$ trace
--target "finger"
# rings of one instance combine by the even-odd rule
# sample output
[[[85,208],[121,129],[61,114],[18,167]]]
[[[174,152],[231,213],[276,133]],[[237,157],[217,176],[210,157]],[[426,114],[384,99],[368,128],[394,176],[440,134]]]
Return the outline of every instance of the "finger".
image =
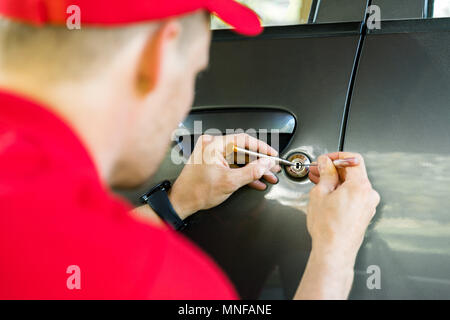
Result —
[[[205,146],[210,143],[215,139],[215,137],[210,135],[201,135],[198,139],[196,143],[195,148],[197,148],[197,146],[201,145]]]
[[[310,166],[310,175],[312,175],[318,178],[320,177],[319,171],[318,170],[318,166]]]
[[[339,159],[340,159],[340,155],[339,157],[340,152],[332,152],[334,153],[323,154],[329,157],[332,161]],[[318,166],[311,166],[310,169],[310,173],[316,177],[319,178],[320,176],[318,169]]]
[[[327,156],[333,161],[341,161],[342,165],[338,171],[341,177],[341,181],[345,181],[347,173],[347,170],[341,170],[345,165],[345,168],[353,166],[358,166],[361,162],[362,157],[358,153],[344,152],[334,152],[332,153],[324,154]],[[318,166],[310,166],[310,180],[314,182],[314,183],[318,183],[320,176],[318,169]]]
[[[280,172],[281,170],[281,166],[279,165],[275,165],[271,170],[271,172],[276,173]]]
[[[268,170],[263,176],[264,180],[272,184],[274,184],[278,183],[278,178],[272,171]]]
[[[320,179],[320,178],[317,174],[317,176],[313,174],[312,173],[311,171],[308,176],[312,183],[313,182],[315,184],[319,183]]]
[[[338,159],[333,161],[334,166],[339,169],[355,166],[359,165],[361,163],[360,162],[359,158],[351,157],[353,158]],[[320,177],[317,166],[311,166],[309,169],[309,177],[312,182],[317,183],[320,179]],[[342,178],[343,182],[345,179],[345,175],[344,174]],[[313,162],[313,164],[318,164],[315,162]],[[338,173],[340,173],[340,170],[338,170]]]
[[[359,165],[360,163],[360,159],[356,157],[349,157],[351,158],[338,159],[333,161],[333,164],[338,168],[350,167]]]
[[[320,176],[319,182],[317,185],[318,189],[324,193],[328,193],[332,192],[336,188],[339,183],[339,176],[337,171],[330,158],[325,155],[323,155],[318,158],[318,168]]]
[[[279,180],[277,176],[273,173],[275,172],[279,172],[281,169],[281,167],[277,165],[268,171],[266,171],[262,178],[269,183],[273,184],[277,184]],[[267,186],[266,184],[259,180],[249,183],[249,186],[258,190],[264,190],[268,187]]]
[[[381,198],[378,192],[374,190],[372,190],[370,197],[372,204],[372,206],[376,208],[379,205]]]
[[[257,190],[264,191],[267,187],[267,185],[261,181],[259,180],[252,182],[247,185],[252,188]]]
[[[271,168],[275,166],[274,160],[266,158],[262,158],[252,162],[241,168],[235,169],[231,169],[230,173],[231,177],[236,184],[238,188],[251,183],[257,180],[261,179],[266,172],[270,171]]]
[[[214,137],[209,135],[204,135],[200,136],[195,144],[193,151],[188,161],[189,164],[202,164],[203,162],[203,155],[205,147],[211,143],[214,139]]]
[[[233,143],[227,145],[225,139],[221,136],[202,136],[208,139],[206,143],[203,143],[203,159],[206,164],[221,164],[225,162],[227,167],[228,165],[226,158],[226,154],[232,152],[233,148]]]
[[[358,159],[359,164],[358,165],[341,168],[338,170],[340,177],[342,181],[354,181],[356,182],[369,179],[368,178],[364,160],[362,156],[358,153],[344,152],[339,152],[339,159],[355,158]]]
[[[273,148],[263,141],[244,133],[239,134],[224,136],[224,139],[226,139],[226,144],[230,142],[234,142],[237,147],[245,148],[249,150],[273,156],[278,156],[278,152]]]

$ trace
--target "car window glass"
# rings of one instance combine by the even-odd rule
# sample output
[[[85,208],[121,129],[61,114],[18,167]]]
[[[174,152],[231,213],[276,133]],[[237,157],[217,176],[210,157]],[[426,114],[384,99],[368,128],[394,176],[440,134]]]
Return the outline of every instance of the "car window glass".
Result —
[[[310,15],[313,0],[236,0],[253,9],[260,17],[264,26],[294,25],[307,23]],[[229,26],[213,15],[211,25],[213,29],[225,29]]]
[[[433,11],[433,17],[436,18],[450,17],[450,0],[434,0],[432,13]]]
[[[322,23],[354,22],[362,21],[365,15],[367,0],[235,0],[251,8],[260,16],[263,26],[272,26],[295,25],[313,23],[315,24]],[[371,4],[379,7],[382,20],[421,19],[450,17],[450,0],[372,0]],[[213,16],[211,19],[211,25],[212,29],[225,29],[230,28],[218,18]]]

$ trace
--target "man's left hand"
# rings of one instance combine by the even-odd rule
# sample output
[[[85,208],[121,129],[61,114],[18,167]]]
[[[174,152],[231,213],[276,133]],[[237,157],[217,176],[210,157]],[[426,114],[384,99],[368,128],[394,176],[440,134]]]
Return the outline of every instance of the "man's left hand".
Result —
[[[196,212],[214,207],[225,201],[234,192],[243,186],[248,185],[258,190],[264,190],[268,187],[259,179],[263,178],[271,184],[278,183],[278,178],[273,174],[281,170],[280,166],[272,159],[262,158],[253,161],[240,168],[231,168],[227,159],[233,152],[232,145],[273,156],[277,156],[278,152],[267,144],[246,134],[237,134],[224,136],[214,136],[204,135],[200,137],[187,163],[178,178],[172,186],[169,197],[176,212],[184,219]]]

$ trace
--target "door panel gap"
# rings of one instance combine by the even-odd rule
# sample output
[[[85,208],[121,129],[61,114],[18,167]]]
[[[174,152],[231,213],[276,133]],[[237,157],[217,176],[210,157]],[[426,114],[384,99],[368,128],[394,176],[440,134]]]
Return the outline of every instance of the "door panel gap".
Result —
[[[364,20],[361,22],[360,36],[358,41],[356,53],[350,78],[349,85],[347,92],[341,124],[341,128],[339,136],[339,140],[338,151],[344,151],[345,138],[346,130],[347,130],[348,118],[350,109],[354,86],[362,51],[367,33],[367,22],[369,15],[368,9],[372,3],[372,0],[367,0]]]

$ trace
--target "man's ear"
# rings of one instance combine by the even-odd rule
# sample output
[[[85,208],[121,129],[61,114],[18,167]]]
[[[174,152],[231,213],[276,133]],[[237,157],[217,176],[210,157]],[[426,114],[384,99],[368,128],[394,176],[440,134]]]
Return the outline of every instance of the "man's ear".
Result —
[[[136,84],[139,95],[144,96],[153,90],[157,85],[161,78],[162,70],[164,63],[164,59],[167,58],[166,52],[180,34],[180,24],[175,20],[171,19],[162,23],[156,30],[149,35],[140,57],[138,65]]]

